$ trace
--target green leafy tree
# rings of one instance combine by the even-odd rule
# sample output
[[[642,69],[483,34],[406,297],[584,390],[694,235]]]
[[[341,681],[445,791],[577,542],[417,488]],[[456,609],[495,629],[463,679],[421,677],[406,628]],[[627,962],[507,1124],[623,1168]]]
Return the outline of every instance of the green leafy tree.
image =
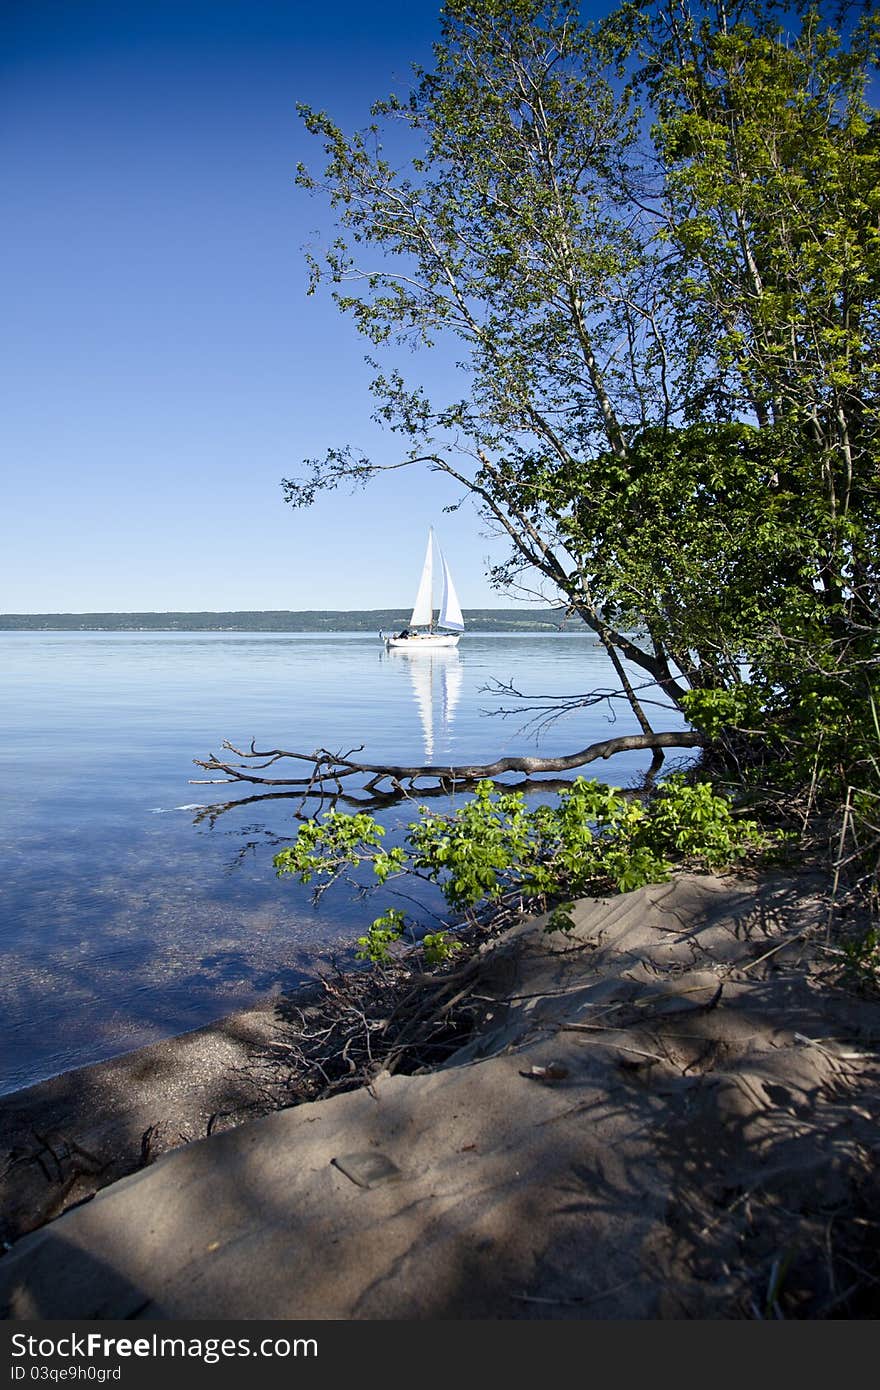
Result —
[[[753,420],[748,434],[724,422],[713,431],[718,448],[705,450],[700,492],[721,565],[703,556],[690,568],[692,526],[681,526],[689,546],[678,571],[702,584],[703,604],[693,590],[676,611],[696,616],[696,627],[685,622],[686,642],[704,652],[703,624],[713,623],[727,654],[750,663],[750,679],[764,709],[764,722],[793,755],[796,776],[812,762],[842,784],[874,774],[877,747],[868,712],[876,705],[880,651],[880,464],[877,344],[880,279],[880,119],[865,95],[880,36],[880,16],[870,12],[841,32],[816,5],[674,3],[629,13],[642,63],[639,79],[656,115],[652,140],[662,171],[659,236],[671,247],[668,292],[692,368],[686,405],[687,419]],[[683,456],[676,440],[664,446]]]
[[[822,771],[839,783],[871,771],[869,708],[878,700],[880,602],[876,345],[880,259],[880,122],[865,93],[878,34],[876,14],[836,31],[817,6],[757,0],[729,5],[677,0],[622,5],[598,25],[583,25],[574,0],[447,0],[432,70],[417,70],[412,92],[377,103],[369,130],[347,137],[326,113],[303,109],[303,118],[326,152],[324,177],[299,169],[300,184],[328,195],[338,232],[323,256],[311,256],[312,290],[324,279],[373,347],[377,415],[401,440],[401,454],[388,464],[337,446],[283,486],[290,503],[307,506],[324,489],[365,482],[384,468],[423,465],[452,477],[510,545],[491,577],[503,588],[534,572],[600,636],[645,732],[651,727],[621,661],[633,663],[696,721],[784,751],[797,778],[825,738]],[[399,344],[425,349],[450,340],[463,364],[458,398],[436,400],[399,369]],[[408,163],[387,158],[382,132],[397,127],[414,153]],[[843,738],[831,730],[842,703],[851,714]]]
[[[329,276],[338,303],[377,348],[399,341],[424,347],[451,336],[463,353],[462,396],[435,402],[393,368],[376,375],[377,415],[406,440],[398,465],[422,463],[452,477],[510,543],[510,559],[492,575],[499,585],[512,585],[523,568],[538,572],[604,640],[615,662],[621,653],[674,691],[680,691],[662,646],[643,646],[610,627],[602,602],[566,544],[571,507],[589,481],[588,462],[601,447],[623,460],[632,419],[648,421],[661,409],[654,377],[662,351],[651,323],[650,228],[638,225],[620,188],[617,165],[638,138],[639,122],[630,94],[613,81],[608,42],[580,26],[573,2],[544,6],[533,0],[452,0],[443,10],[434,72],[419,71],[413,93],[376,104],[371,129],[348,139],[325,113],[303,110],[307,127],[323,141],[328,161],[322,182],[302,168],[298,178],[306,188],[324,187],[338,216],[339,233],[322,262],[312,257],[313,286]],[[305,476],[285,482],[288,501],[308,505],[322,489],[366,481],[385,466],[342,447],[312,461]],[[393,169],[382,152],[380,123],[402,123],[419,149],[408,169]],[[632,336],[633,350],[619,357],[620,334]],[[649,310],[637,320],[632,305],[645,301]]]

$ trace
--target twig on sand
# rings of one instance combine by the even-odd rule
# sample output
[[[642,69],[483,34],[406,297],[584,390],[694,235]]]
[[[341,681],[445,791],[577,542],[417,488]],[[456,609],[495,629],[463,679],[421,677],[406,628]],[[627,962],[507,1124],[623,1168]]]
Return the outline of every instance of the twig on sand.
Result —
[[[524,1294],[516,1294],[512,1295],[515,1301],[533,1304],[552,1306],[560,1306],[588,1304],[615,1294],[631,1287],[638,1282],[634,1277],[608,1288],[594,1293],[574,1296],[567,1298],[556,1298]]]
[[[612,1039],[584,1038],[582,1042],[607,1047],[612,1047],[658,1063],[664,1063],[666,1059],[656,1054],[639,1049]],[[583,1025],[572,1023],[560,1025],[559,1031],[573,1031],[580,1032],[592,1030],[593,1025]],[[614,1031],[609,1029],[604,1031]]]
[[[734,964],[731,968],[745,974],[759,964],[773,956],[787,946],[807,939],[807,933],[800,932],[787,938],[744,966]]]

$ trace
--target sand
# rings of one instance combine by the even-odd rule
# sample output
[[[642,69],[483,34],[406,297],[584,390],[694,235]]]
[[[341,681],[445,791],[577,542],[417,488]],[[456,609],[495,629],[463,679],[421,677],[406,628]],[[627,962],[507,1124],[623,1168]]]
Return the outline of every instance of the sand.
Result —
[[[3,1180],[13,1233],[108,1182],[95,1196],[16,1240],[0,1262],[0,1304],[9,1318],[269,1319],[874,1317],[880,1280],[877,1252],[880,1002],[843,986],[824,935],[826,908],[818,882],[809,878],[681,876],[668,884],[575,905],[573,933],[547,935],[542,919],[525,921],[483,948],[477,987],[485,1007],[480,1031],[436,1070],[413,1075],[378,1075],[369,1087],[249,1119],[267,1100],[260,1051],[283,1025],[268,1009],[53,1082],[5,1101],[1,1117],[14,1156]],[[142,1136],[159,1124],[159,1141]]]

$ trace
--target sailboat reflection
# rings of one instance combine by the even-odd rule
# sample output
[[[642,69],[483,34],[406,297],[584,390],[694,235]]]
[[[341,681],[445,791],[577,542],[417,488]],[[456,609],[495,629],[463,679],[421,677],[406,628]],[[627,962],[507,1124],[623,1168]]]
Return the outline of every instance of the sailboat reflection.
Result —
[[[450,734],[456,708],[460,699],[464,670],[461,656],[457,648],[436,648],[416,651],[398,647],[388,649],[387,659],[407,667],[422,725],[425,763],[432,764],[435,754],[435,745]]]

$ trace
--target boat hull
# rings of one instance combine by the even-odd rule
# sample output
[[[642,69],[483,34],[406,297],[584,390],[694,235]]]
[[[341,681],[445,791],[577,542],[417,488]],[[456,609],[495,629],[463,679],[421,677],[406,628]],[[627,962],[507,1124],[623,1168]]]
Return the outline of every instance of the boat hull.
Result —
[[[461,634],[428,634],[404,637],[381,634],[386,647],[403,648],[414,650],[455,647],[459,643]]]

